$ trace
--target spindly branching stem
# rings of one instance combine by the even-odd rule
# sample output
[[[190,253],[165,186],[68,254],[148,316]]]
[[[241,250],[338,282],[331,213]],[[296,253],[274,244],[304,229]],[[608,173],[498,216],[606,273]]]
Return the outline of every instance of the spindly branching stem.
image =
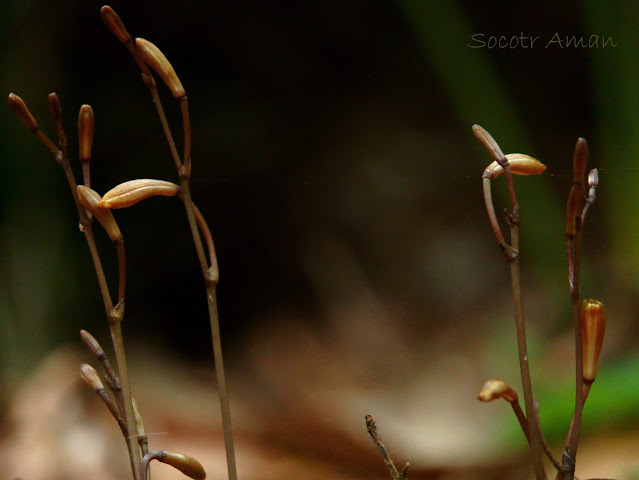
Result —
[[[540,429],[535,425],[531,425],[531,421],[535,421],[536,417],[528,357],[523,307],[519,258],[520,258],[520,241],[519,228],[521,217],[509,161],[491,135],[479,125],[473,125],[473,132],[476,137],[489,152],[497,164],[505,175],[512,208],[511,212],[507,214],[507,220],[510,225],[511,235],[510,244],[506,243],[495,214],[490,187],[491,180],[496,176],[494,165],[487,168],[483,175],[484,195],[488,217],[497,240],[510,266],[511,283],[515,313],[515,317],[519,362],[526,411],[528,438],[537,480],[545,480],[546,476],[541,457],[541,448]]]
[[[230,410],[225,376],[217,305],[216,288],[219,278],[218,262],[208,226],[202,228],[208,248],[209,259],[207,260],[203,242],[198,225],[204,223],[202,216],[193,203],[190,186],[191,164],[191,130],[187,96],[180,80],[169,61],[159,49],[149,41],[139,38],[134,42],[120,19],[110,7],[104,6],[101,11],[104,21],[111,30],[127,48],[136,62],[141,68],[143,80],[150,92],[154,103],[176,167],[180,181],[180,190],[206,288],[216,374],[219,392],[229,480],[236,480],[237,476]],[[184,141],[184,158],[180,157],[158,93],[156,84],[150,70],[159,75],[180,105],[182,117]]]
[[[583,374],[583,343],[581,321],[581,313],[580,292],[579,288],[581,251],[584,221],[589,208],[595,200],[598,175],[596,168],[588,176],[589,189],[587,198],[585,194],[585,175],[589,155],[587,141],[580,137],[576,144],[573,159],[573,182],[567,204],[566,238],[568,273],[575,338],[575,401],[574,410],[562,457],[562,470],[556,475],[556,480],[573,480],[584,406],[591,383],[585,384]]]
[[[61,109],[59,100],[56,94],[49,94],[49,109],[56,125],[59,146],[55,145],[39,128],[37,123],[20,97],[14,94],[9,94],[9,106],[27,129],[31,133],[53,154],[54,158],[62,167],[69,185],[80,220],[80,228],[84,235],[91,254],[111,333],[121,385],[122,395],[124,406],[124,422],[129,432],[135,432],[135,424],[132,403],[131,391],[121,326],[124,307],[124,283],[121,278],[124,273],[124,249],[119,236],[112,231],[107,231],[116,245],[121,273],[118,294],[118,304],[115,308],[111,296],[95,241],[92,225],[92,216],[82,203],[78,193],[78,187],[68,158],[66,137],[61,120]],[[139,480],[141,456],[135,437],[129,435],[126,439],[134,480]],[[88,175],[88,165],[91,155],[84,150],[83,168],[85,179]],[[86,136],[93,134],[79,129],[81,150],[88,142]]]

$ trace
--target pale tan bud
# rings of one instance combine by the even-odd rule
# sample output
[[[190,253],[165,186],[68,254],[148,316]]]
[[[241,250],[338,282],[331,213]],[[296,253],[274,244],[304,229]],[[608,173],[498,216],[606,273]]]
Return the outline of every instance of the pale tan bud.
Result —
[[[95,124],[94,115],[93,111],[90,105],[85,104],[81,107],[78,118],[78,128],[79,150],[79,157],[81,161],[88,161],[91,156],[91,150],[93,141]]]
[[[602,347],[605,334],[606,320],[606,316],[603,304],[596,300],[584,300],[582,304],[581,315],[582,348],[583,356],[583,378],[588,381],[592,381],[596,378],[599,357]]]
[[[125,208],[133,205],[144,199],[154,196],[176,196],[180,189],[178,185],[166,181],[151,179],[138,179],[122,183],[107,192],[102,198],[99,206],[112,209]]]
[[[588,184],[589,188],[588,195],[589,202],[593,202],[595,198],[596,194],[596,190],[599,182],[598,170],[595,168],[590,171],[588,175]]]
[[[517,175],[536,175],[541,173],[546,170],[546,166],[538,160],[528,155],[519,153],[513,153],[505,155],[505,156],[508,161],[511,173]],[[503,167],[496,161],[488,166],[485,171],[490,173],[493,179],[497,177],[503,173]]]
[[[111,6],[106,5],[101,8],[101,15],[104,22],[111,31],[122,43],[126,44],[132,40],[122,21],[116,12],[110,7]]]
[[[141,38],[136,38],[136,46],[144,62],[159,75],[171,91],[174,97],[179,100],[186,96],[185,91],[176,73],[171,64],[162,52],[153,43]]]
[[[167,455],[156,458],[162,462],[172,466],[194,480],[204,480],[206,477],[206,473],[199,461],[194,458],[187,455],[167,452],[163,452]]]
[[[598,186],[599,180],[598,170],[599,169],[595,168],[589,172],[588,179],[588,184],[589,188],[594,188]]]
[[[507,384],[500,380],[487,380],[483,386],[478,396],[478,399],[483,402],[489,402],[501,398],[511,403],[518,400],[518,394]]]
[[[78,198],[80,202],[100,223],[106,231],[110,239],[114,242],[120,242],[123,237],[111,211],[99,205],[101,198],[99,194],[90,188],[80,184],[77,188]]]
[[[104,390],[104,386],[96,370],[90,365],[85,363],[81,365],[80,370],[80,375],[84,381],[88,384],[90,388],[97,392],[97,391]]]
[[[32,115],[24,102],[21,97],[13,93],[9,93],[8,100],[9,106],[12,111],[23,124],[29,132],[33,133],[38,130],[38,126],[36,121]]]
[[[476,124],[472,126],[473,133],[475,136],[489,152],[495,160],[499,160],[503,159],[504,155],[501,149],[497,143],[491,135],[484,128]]]
[[[83,341],[89,350],[96,358],[101,359],[105,358],[106,355],[103,349],[97,340],[88,332],[84,330],[81,330],[80,333]]]

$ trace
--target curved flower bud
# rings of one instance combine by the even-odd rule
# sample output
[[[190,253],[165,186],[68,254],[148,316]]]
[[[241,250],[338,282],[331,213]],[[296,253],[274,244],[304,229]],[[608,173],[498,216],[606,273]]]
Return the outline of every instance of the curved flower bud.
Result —
[[[596,300],[584,300],[582,304],[581,315],[582,344],[583,360],[583,376],[584,380],[592,382],[596,378],[599,357],[602,347],[605,334],[606,320],[606,316],[603,304]]]
[[[133,205],[144,199],[154,196],[176,196],[180,189],[178,185],[166,181],[150,179],[138,179],[125,182],[116,186],[105,194],[99,204],[102,207],[109,209],[125,208]]]
[[[536,175],[541,173],[546,170],[546,166],[538,160],[528,155],[519,153],[512,153],[506,155],[512,174],[519,175]],[[491,178],[495,178],[503,173],[503,167],[496,161],[488,166],[485,171],[491,174]]]
[[[171,91],[174,97],[179,100],[186,96],[185,91],[176,73],[171,64],[163,53],[153,43],[141,38],[136,38],[135,44],[144,62],[159,75]]]
[[[150,452],[144,456],[142,463],[142,480],[146,480],[147,471],[149,463],[154,459],[172,466],[187,476],[195,480],[204,480],[206,477],[206,473],[199,461],[192,457],[184,454],[179,454],[168,452],[161,450]]]
[[[511,403],[518,401],[518,394],[506,383],[500,380],[487,380],[483,386],[478,396],[478,399],[483,402],[490,402],[499,398],[502,398]]]
[[[78,198],[80,202],[100,223],[104,228],[112,241],[116,243],[122,241],[122,235],[120,230],[111,211],[109,209],[105,208],[100,205],[101,198],[99,194],[90,188],[80,184],[77,188]]]
[[[499,160],[503,159],[504,155],[501,149],[498,144],[490,134],[484,128],[477,124],[474,124],[472,128],[473,133],[482,145],[488,150],[491,155],[495,160]]]
[[[111,31],[121,42],[125,44],[132,40],[122,21],[116,12],[110,7],[111,6],[106,5],[101,8],[101,15],[104,22]]]

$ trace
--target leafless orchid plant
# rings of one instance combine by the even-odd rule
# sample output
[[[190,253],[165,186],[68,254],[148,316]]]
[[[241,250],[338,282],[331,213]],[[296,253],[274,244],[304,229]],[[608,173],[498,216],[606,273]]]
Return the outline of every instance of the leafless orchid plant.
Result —
[[[25,126],[51,153],[64,170],[80,220],[80,230],[84,233],[92,258],[108,321],[116,359],[116,369],[112,367],[103,349],[95,338],[85,330],[81,332],[83,342],[105,369],[104,382],[94,368],[87,364],[80,366],[80,375],[102,400],[119,425],[127,445],[134,480],[147,480],[149,464],[154,459],[172,466],[195,480],[204,479],[206,475],[200,463],[190,456],[158,450],[150,452],[141,414],[131,393],[122,329],[125,307],[126,262],[123,236],[111,210],[129,207],[147,198],[160,195],[177,197],[183,202],[206,288],[216,372],[222,416],[229,480],[237,479],[229,404],[226,387],[217,309],[216,290],[219,274],[214,244],[209,227],[191,197],[190,183],[191,169],[191,130],[187,97],[184,88],[169,61],[155,45],[142,38],[132,39],[120,18],[110,6],[104,6],[101,10],[102,18],[109,29],[128,50],[142,72],[143,80],[150,92],[163,128],[178,174],[179,184],[153,179],[138,179],[122,183],[101,196],[91,188],[90,164],[94,127],[93,109],[88,104],[81,107],[78,119],[79,158],[82,170],[82,185],[77,185],[68,154],[67,139],[62,122],[62,109],[56,93],[49,94],[49,108],[57,130],[57,145],[40,130],[36,121],[21,98],[13,93],[8,98],[10,108]],[[119,273],[116,301],[109,290],[93,231],[94,218],[103,227],[114,245],[117,253]],[[165,83],[180,106],[182,118],[184,153],[179,154],[160,99],[152,70]]]
[[[499,245],[510,267],[520,371],[524,397],[525,413],[520,404],[518,394],[507,384],[500,380],[488,380],[483,386],[478,396],[479,401],[488,402],[501,398],[510,403],[531,450],[536,480],[547,480],[542,455],[546,456],[556,471],[555,480],[570,480],[574,478],[576,459],[584,405],[597,372],[597,367],[605,333],[606,317],[603,304],[596,300],[580,300],[579,275],[583,228],[587,213],[595,199],[599,179],[597,169],[591,170],[587,177],[588,192],[585,188],[585,175],[588,157],[588,147],[585,139],[579,138],[575,147],[573,163],[573,182],[567,204],[566,243],[567,249],[569,288],[572,306],[575,337],[575,366],[576,386],[574,412],[560,462],[553,456],[541,431],[538,412],[538,405],[534,399],[529,367],[522,296],[520,264],[520,230],[521,214],[512,175],[533,175],[542,173],[546,168],[540,161],[526,154],[515,153],[504,155],[498,144],[486,130],[477,124],[471,128],[476,138],[488,151],[494,160],[484,171],[482,176],[484,200],[490,224]],[[512,210],[505,210],[506,221],[510,227],[510,244],[505,240],[495,212],[490,183],[501,174],[505,176]],[[398,471],[380,438],[371,415],[366,415],[366,423],[369,434],[381,453],[393,480],[407,479],[408,463],[402,472]]]
[[[525,414],[520,406],[517,393],[501,380],[490,380],[485,383],[478,397],[482,401],[488,402],[500,398],[510,403],[530,446],[536,479],[543,480],[547,479],[542,460],[542,449],[556,470],[556,480],[573,480],[584,404],[596,375],[599,356],[604,338],[606,318],[603,304],[595,300],[580,301],[579,274],[583,228],[587,213],[595,199],[598,182],[598,169],[591,170],[587,177],[588,191],[586,195],[584,179],[588,161],[588,148],[585,139],[579,138],[575,147],[573,162],[573,182],[567,204],[566,238],[568,265],[568,274],[575,335],[576,390],[574,411],[561,460],[557,461],[550,451],[541,431],[536,403],[534,399],[528,359],[522,295],[520,265],[520,230],[521,214],[512,175],[532,175],[542,173],[546,167],[537,160],[525,154],[504,154],[498,144],[488,132],[479,125],[473,125],[473,134],[493,157],[494,162],[486,168],[482,176],[485,204],[491,227],[510,267],[520,370],[524,398]],[[506,179],[512,210],[505,213],[507,222],[510,227],[510,244],[505,240],[498,222],[492,199],[491,181],[503,173]]]

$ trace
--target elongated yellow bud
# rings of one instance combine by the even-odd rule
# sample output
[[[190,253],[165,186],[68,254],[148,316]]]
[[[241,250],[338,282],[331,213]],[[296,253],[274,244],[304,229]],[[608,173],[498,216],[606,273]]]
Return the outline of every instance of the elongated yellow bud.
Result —
[[[510,403],[518,401],[518,394],[507,384],[500,380],[487,380],[483,386],[478,396],[478,399],[483,402],[490,402],[497,399],[502,398]]]
[[[104,390],[104,386],[96,370],[90,365],[85,363],[81,365],[80,370],[80,375],[84,381],[88,384],[90,388],[97,392],[101,390]]]
[[[38,130],[38,126],[36,121],[29,110],[24,102],[21,97],[13,93],[9,93],[8,100],[9,106],[12,111],[23,124],[29,132],[33,133]]]
[[[116,186],[105,194],[99,204],[101,207],[113,209],[126,208],[152,196],[176,196],[180,189],[178,185],[166,181],[151,179],[138,179],[125,182]]]
[[[144,62],[159,75],[171,91],[174,97],[179,100],[186,96],[185,91],[176,73],[171,64],[163,53],[153,43],[141,38],[136,38],[135,44]]]
[[[192,457],[187,455],[167,452],[163,452],[167,455],[163,456],[157,457],[159,461],[170,465],[189,477],[195,480],[204,480],[206,477],[206,473],[199,461]]]
[[[99,194],[90,188],[80,184],[77,188],[78,198],[80,202],[100,223],[104,228],[112,241],[117,243],[122,241],[122,234],[110,210],[99,205],[101,198]]]
[[[582,346],[583,356],[583,376],[584,380],[592,382],[596,377],[599,358],[602,347],[605,334],[606,320],[606,316],[603,304],[596,300],[584,300],[582,304],[581,315]]]
[[[91,106],[86,104],[81,107],[78,118],[78,128],[79,150],[79,158],[83,163],[89,160],[91,156],[91,150],[93,141],[95,124],[94,114]]]
[[[528,155],[519,153],[512,153],[506,155],[512,174],[519,175],[536,175],[541,173],[546,170],[546,166],[538,160]],[[503,173],[503,167],[496,161],[488,166],[485,171],[491,174],[491,178],[495,178]]]
[[[101,15],[104,22],[111,31],[121,42],[125,44],[131,41],[131,38],[122,21],[116,12],[110,7],[110,6],[106,5],[101,8]]]

